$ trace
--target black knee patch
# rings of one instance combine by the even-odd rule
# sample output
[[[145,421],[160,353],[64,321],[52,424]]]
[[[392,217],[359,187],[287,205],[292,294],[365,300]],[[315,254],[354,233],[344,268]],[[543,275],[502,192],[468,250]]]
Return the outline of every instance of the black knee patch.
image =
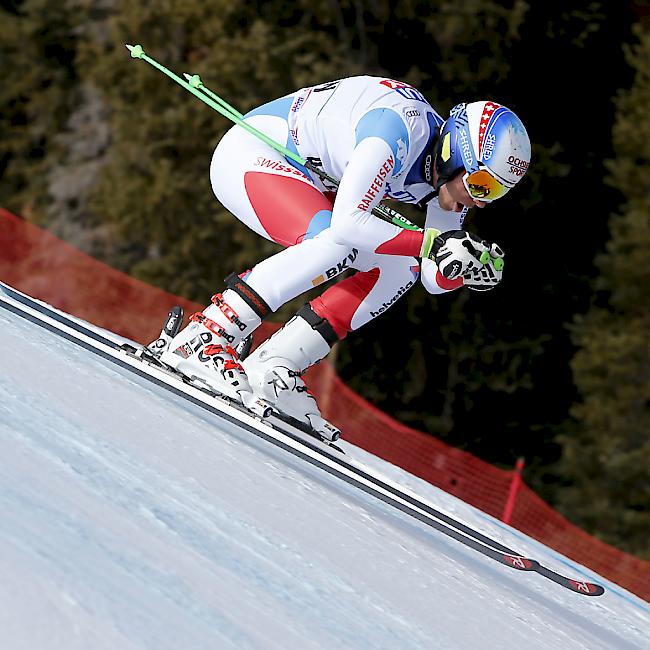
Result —
[[[330,323],[325,319],[316,314],[308,303],[298,310],[297,315],[307,322],[314,330],[318,332],[331,347],[340,340]]]
[[[272,311],[268,304],[243,280],[235,273],[231,273],[225,280],[226,286],[236,292],[256,314],[262,319],[266,318]]]

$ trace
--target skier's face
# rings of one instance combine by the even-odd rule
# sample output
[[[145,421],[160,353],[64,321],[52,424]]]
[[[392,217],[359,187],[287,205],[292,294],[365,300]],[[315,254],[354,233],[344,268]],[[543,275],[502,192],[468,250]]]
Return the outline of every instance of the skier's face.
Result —
[[[463,183],[463,179],[464,169],[446,183],[441,186],[439,193],[439,204],[442,209],[447,211],[460,212],[466,207],[484,207],[487,203],[472,198],[469,194]]]

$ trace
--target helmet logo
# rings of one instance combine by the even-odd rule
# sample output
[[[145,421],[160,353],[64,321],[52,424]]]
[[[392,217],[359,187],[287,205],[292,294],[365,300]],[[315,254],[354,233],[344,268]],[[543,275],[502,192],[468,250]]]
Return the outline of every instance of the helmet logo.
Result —
[[[451,156],[450,141],[451,133],[449,132],[445,134],[443,141],[441,153],[441,157],[444,162],[448,161]]]
[[[461,151],[463,155],[466,170],[473,169],[475,164],[472,152],[470,137],[465,127],[463,126],[458,128],[459,137],[461,145]]]
[[[493,133],[484,138],[483,145],[482,161],[488,161],[491,157],[494,151],[494,147],[496,142],[496,137]]]

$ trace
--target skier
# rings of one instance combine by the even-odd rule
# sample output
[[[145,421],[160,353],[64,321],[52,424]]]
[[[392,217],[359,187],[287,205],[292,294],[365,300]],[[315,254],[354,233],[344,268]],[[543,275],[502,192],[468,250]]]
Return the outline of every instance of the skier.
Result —
[[[489,245],[461,228],[468,208],[482,207],[506,194],[526,173],[530,159],[530,142],[523,124],[510,109],[488,100],[457,105],[445,122],[414,86],[388,79],[362,75],[305,88],[257,108],[245,116],[245,121],[341,182],[336,187],[301,165],[294,163],[238,125],[227,132],[214,150],[210,171],[212,188],[219,201],[247,226],[265,238],[287,247],[243,273],[229,275],[224,292],[213,295],[211,304],[172,339],[164,336],[150,345],[163,362],[246,404],[262,397],[280,411],[301,421],[329,440],[338,438],[338,429],[322,418],[315,400],[300,375],[328,354],[333,344],[387,310],[419,279],[430,293],[437,294],[465,286],[474,290],[492,289],[502,279],[503,253],[496,244]],[[356,271],[302,307],[289,322],[240,363],[235,348],[270,314],[291,299],[350,270]],[[424,229],[402,229],[370,213],[385,197],[427,208]]]

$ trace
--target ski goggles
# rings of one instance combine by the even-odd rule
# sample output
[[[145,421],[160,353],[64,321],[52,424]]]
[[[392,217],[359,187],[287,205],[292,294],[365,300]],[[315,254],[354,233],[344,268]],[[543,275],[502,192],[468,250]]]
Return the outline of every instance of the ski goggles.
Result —
[[[483,202],[491,202],[504,196],[511,189],[499,181],[485,166],[478,169],[464,174],[462,179],[464,186],[471,198]]]

